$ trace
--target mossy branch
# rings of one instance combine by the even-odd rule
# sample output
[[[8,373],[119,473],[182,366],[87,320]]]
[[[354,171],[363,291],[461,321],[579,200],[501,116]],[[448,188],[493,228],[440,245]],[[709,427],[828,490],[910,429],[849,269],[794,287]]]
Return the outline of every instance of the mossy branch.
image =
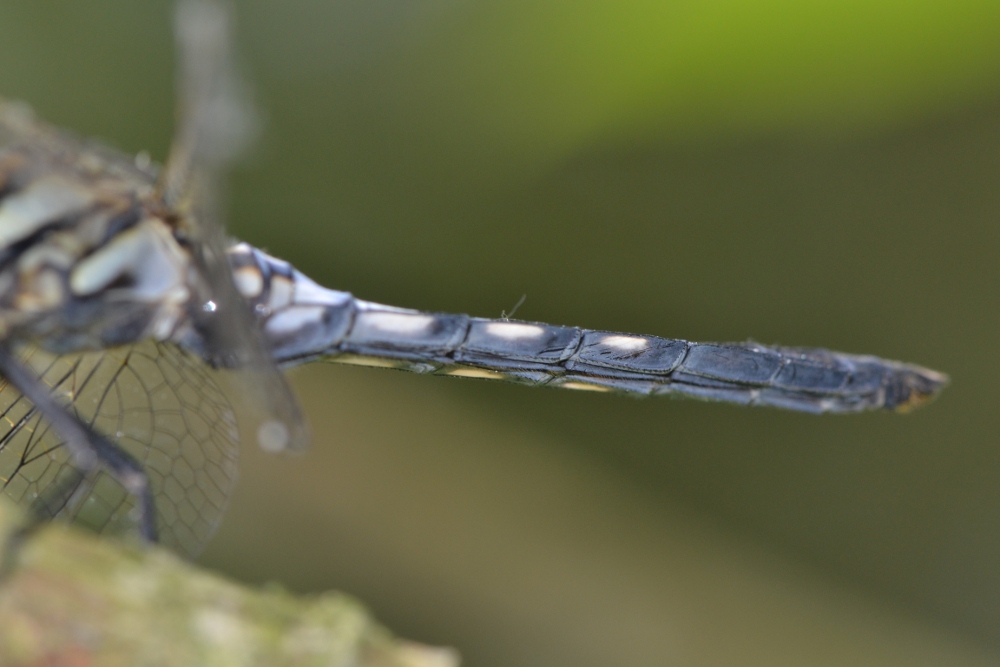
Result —
[[[371,667],[455,667],[459,661],[454,650],[434,648],[396,639],[370,617],[362,605],[344,594],[328,593],[316,596],[294,596],[275,586],[260,589],[243,586],[201,569],[159,548],[133,548],[54,524],[26,543],[10,576],[0,584],[0,664],[14,667],[22,665],[100,665],[104,667],[284,666]],[[20,517],[8,503],[0,503],[0,535],[7,536]]]

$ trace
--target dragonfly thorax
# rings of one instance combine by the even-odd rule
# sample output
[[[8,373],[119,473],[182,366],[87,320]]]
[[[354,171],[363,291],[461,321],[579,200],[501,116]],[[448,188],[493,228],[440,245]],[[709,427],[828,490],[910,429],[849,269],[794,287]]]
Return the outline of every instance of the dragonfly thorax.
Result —
[[[175,226],[156,201],[153,173],[115,159],[104,160],[102,152],[58,136],[58,141],[34,127],[19,127],[13,114],[0,114],[0,339],[29,341],[55,352],[97,349],[146,339],[165,340],[186,336],[193,297],[204,291],[187,249],[176,237]]]

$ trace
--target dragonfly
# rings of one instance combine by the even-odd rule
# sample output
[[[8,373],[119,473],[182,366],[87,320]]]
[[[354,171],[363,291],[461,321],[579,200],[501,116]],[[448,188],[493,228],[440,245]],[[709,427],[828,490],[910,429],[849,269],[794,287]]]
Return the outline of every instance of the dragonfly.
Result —
[[[673,396],[817,413],[906,412],[935,398],[949,381],[946,375],[917,365],[824,349],[771,346],[751,342],[709,343],[500,318],[426,312],[374,303],[319,285],[288,263],[246,243],[229,241],[222,231],[219,185],[249,126],[232,61],[230,6],[221,0],[181,0],[177,8],[179,128],[166,163],[161,169],[144,156],[131,156],[44,123],[23,103],[0,101],[0,490],[30,508],[34,524],[58,517],[103,533],[135,533],[194,558],[220,523],[236,482],[240,427],[237,415],[254,415],[250,430],[267,451],[299,449],[308,439],[304,418],[280,370],[309,362],[322,361],[642,397]]]

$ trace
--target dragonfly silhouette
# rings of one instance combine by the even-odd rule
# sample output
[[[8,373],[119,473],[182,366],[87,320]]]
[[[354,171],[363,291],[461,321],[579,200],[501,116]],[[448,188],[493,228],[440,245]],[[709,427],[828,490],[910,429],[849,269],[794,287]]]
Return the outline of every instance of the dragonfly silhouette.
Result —
[[[0,101],[0,376],[0,483],[8,496],[31,507],[36,522],[57,515],[106,533],[133,530],[193,556],[203,547],[221,518],[236,479],[238,425],[218,368],[245,374],[236,397],[247,404],[259,445],[269,450],[300,448],[307,439],[304,419],[278,368],[322,360],[446,375],[645,396],[671,395],[813,412],[905,411],[931,399],[947,384],[947,376],[918,366],[820,349],[773,347],[750,343],[704,343],[520,321],[421,312],[362,301],[345,292],[324,289],[286,263],[248,245],[225,242],[215,192],[226,165],[241,144],[247,117],[231,62],[229,6],[220,0],[181,0],[177,12],[180,125],[164,169],[73,136],[36,120],[25,105]]]

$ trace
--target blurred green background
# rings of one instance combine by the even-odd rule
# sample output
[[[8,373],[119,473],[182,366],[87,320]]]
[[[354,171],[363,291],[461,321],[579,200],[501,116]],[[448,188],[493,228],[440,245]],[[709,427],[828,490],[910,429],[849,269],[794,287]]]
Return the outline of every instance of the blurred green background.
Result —
[[[246,447],[238,496],[202,562],[245,581],[277,581],[299,592],[338,588],[359,596],[394,630],[413,639],[457,646],[471,665],[947,665],[1000,663],[1000,422],[997,349],[1000,235],[1000,3],[956,0],[834,2],[589,0],[248,0],[240,3],[240,45],[266,129],[232,180],[229,226],[233,233],[290,261],[321,283],[392,305],[497,317],[527,293],[519,318],[693,339],[815,345],[912,361],[951,373],[953,384],[938,402],[912,415],[811,416],[684,401],[644,401],[326,365],[293,373],[316,435],[313,450],[300,458],[269,457]],[[51,1],[0,4],[0,94],[26,100],[53,122],[162,159],[172,130],[173,62],[169,3]]]

